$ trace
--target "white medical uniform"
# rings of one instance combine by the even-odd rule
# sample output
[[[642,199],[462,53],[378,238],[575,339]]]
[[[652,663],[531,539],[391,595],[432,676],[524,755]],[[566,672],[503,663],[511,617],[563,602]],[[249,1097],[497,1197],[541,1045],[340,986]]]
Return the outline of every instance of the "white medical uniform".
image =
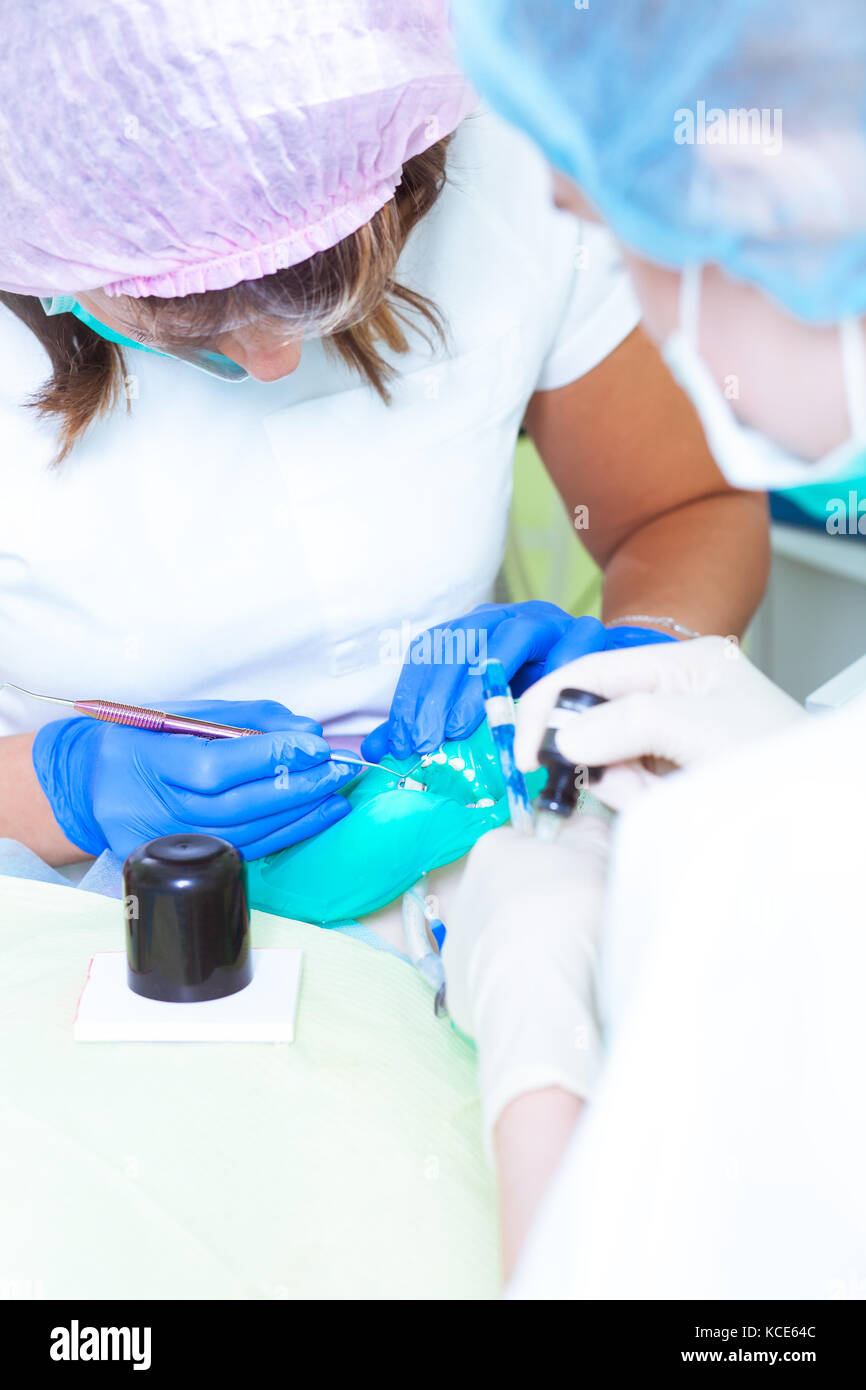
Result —
[[[607,1068],[583,1130],[579,1129],[543,1205],[509,1293],[522,1298],[671,1299],[866,1298],[866,919],[862,905],[866,698],[836,715],[819,716],[733,758],[668,780],[620,818],[614,855],[603,984],[612,1041]]]
[[[0,677],[39,692],[165,704],[192,698],[272,698],[324,723],[328,734],[366,732],[388,711],[407,635],[461,614],[489,598],[503,554],[516,434],[533,391],[563,387],[597,365],[636,325],[639,311],[607,234],[552,207],[547,166],[525,139],[487,114],[477,114],[457,132],[449,156],[450,181],[436,207],[410,237],[398,277],[434,300],[448,323],[449,349],[432,353],[415,333],[409,355],[391,357],[400,374],[389,407],[317,341],[305,345],[300,369],[277,383],[224,383],[177,361],[127,350],[130,407],[96,423],[59,468],[50,468],[57,432],[23,404],[48,376],[47,359],[34,337],[11,313],[0,307]],[[37,727],[59,712],[0,693],[0,735]]]

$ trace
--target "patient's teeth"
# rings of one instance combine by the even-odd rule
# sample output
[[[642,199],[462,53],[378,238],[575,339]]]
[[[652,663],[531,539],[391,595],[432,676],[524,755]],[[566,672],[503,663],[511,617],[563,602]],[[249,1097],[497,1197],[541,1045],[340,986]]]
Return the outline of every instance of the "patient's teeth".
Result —
[[[449,765],[454,769],[458,771],[463,771],[466,765],[465,760],[459,757],[454,757],[449,760]]]
[[[431,755],[431,760],[441,766],[447,762],[447,755],[443,750],[441,750]]]
[[[466,779],[470,781],[473,781],[475,777],[474,769],[470,768],[466,768],[463,774]]]
[[[481,798],[475,804],[477,808],[486,808],[494,806],[496,802],[491,798]]]

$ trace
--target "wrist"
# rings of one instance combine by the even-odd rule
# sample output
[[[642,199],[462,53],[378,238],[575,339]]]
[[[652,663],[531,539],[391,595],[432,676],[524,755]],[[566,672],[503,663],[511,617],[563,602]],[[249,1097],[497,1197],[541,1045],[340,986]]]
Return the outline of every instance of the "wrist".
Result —
[[[503,951],[489,962],[483,982],[477,981],[473,1024],[478,1050],[485,1137],[489,1153],[493,1131],[505,1109],[520,1096],[554,1086],[583,1101],[593,1092],[601,1054],[600,1032],[595,1012],[593,980],[594,953],[574,952],[574,937],[570,932],[565,950],[548,950],[549,943],[539,943],[539,950]]]
[[[680,622],[675,618],[667,615],[630,614],[605,620],[605,626],[610,630],[622,627],[632,627],[653,631],[677,640],[695,639],[704,635]]]
[[[54,722],[41,728],[34,738],[32,756],[34,771],[59,826],[68,840],[86,853],[97,856],[110,846],[93,813],[92,782],[96,758],[103,731],[93,720],[82,717]]]

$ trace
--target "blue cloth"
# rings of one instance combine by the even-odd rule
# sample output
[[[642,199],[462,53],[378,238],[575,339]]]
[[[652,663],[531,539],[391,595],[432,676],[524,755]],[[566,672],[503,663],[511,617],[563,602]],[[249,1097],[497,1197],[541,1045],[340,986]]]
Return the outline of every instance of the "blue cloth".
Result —
[[[401,952],[391,943],[370,928],[359,922],[345,922],[337,924],[330,924],[326,929],[335,931],[379,951],[394,955],[403,960],[410,959],[405,953]]]
[[[108,850],[93,862],[83,875],[75,881],[61,871],[50,866],[30,849],[19,842],[6,838],[0,838],[0,876],[19,878],[40,881],[66,887],[74,886],[82,890],[120,899],[122,893],[121,862]]]
[[[59,886],[69,886],[69,880],[57,870],[47,864],[29,848],[12,839],[0,838],[0,875],[55,884]]]
[[[568,0],[453,0],[454,21],[462,60],[477,88],[502,114],[533,137],[556,166],[574,179],[624,242],[660,264],[718,263],[735,277],[757,284],[800,319],[827,322],[866,312],[866,237],[863,196],[866,151],[866,12],[860,0],[727,0],[722,4],[698,4],[693,0],[591,0],[584,6]]]

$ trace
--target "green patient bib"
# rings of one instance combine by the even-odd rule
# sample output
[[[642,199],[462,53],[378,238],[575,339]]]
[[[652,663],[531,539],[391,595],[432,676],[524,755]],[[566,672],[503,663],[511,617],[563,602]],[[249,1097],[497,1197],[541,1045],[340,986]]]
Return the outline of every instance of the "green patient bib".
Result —
[[[316,837],[247,865],[251,907],[322,926],[359,918],[389,903],[417,882],[423,873],[461,858],[486,831],[508,822],[509,813],[503,778],[486,720],[469,738],[447,742],[429,761],[382,759],[394,772],[366,770],[343,792],[352,807],[350,814]],[[540,770],[528,779],[530,796],[538,793],[547,775]],[[400,788],[399,783],[409,773],[428,788],[424,791]]]

